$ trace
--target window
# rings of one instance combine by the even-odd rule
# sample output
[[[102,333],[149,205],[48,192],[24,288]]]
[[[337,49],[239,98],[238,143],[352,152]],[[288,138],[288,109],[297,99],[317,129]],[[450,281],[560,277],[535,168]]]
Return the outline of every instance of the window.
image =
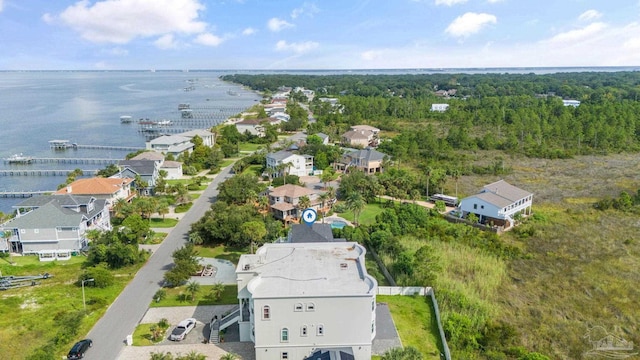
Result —
[[[473,208],[476,209],[477,209],[477,204],[474,204]]]
[[[20,233],[25,234],[26,233],[26,229],[20,229]]]
[[[301,328],[301,336],[307,336],[307,326],[305,325],[304,324]]]
[[[282,352],[281,355],[281,359],[286,360],[284,359],[288,359],[288,352]]]
[[[323,336],[324,334],[324,326],[321,324],[320,323],[317,327],[317,335],[319,336]]]
[[[39,229],[34,229],[34,233],[38,234],[39,233]]]
[[[287,342],[289,341],[288,336],[288,328],[282,328],[281,331],[281,342]]]
[[[315,309],[315,304],[313,303],[307,303],[306,307],[306,311],[314,311]]]
[[[264,307],[263,305],[263,320],[269,320],[270,318],[270,307],[265,305]]]
[[[481,209],[484,209],[484,205],[481,205]]]
[[[300,303],[296,303],[294,307],[294,311],[299,312],[303,310],[303,305]]]

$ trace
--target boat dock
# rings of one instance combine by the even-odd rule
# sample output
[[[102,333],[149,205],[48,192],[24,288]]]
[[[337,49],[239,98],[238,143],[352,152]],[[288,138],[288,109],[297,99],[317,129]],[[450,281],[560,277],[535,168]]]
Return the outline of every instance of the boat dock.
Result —
[[[144,147],[120,146],[96,145],[88,145],[82,144],[72,143],[68,140],[49,140],[50,148],[57,150],[63,150],[71,148],[76,149],[98,149],[120,151],[133,151],[144,150]]]
[[[95,158],[35,158],[35,157],[31,159],[33,163],[49,163],[72,164],[100,164],[98,165],[107,164],[114,164],[122,160],[122,159]]]
[[[27,170],[23,170],[17,169],[15,170],[0,170],[0,176],[67,176],[76,170],[55,170],[49,169]],[[83,175],[89,175],[96,176],[99,170],[81,170]]]
[[[50,190],[46,191],[0,191],[0,198],[26,198],[34,196],[49,194],[53,193],[57,190]]]

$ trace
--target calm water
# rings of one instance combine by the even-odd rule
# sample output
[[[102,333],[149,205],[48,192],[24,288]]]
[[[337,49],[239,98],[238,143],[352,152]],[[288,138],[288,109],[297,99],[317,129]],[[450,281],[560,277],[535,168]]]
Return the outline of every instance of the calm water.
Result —
[[[61,139],[80,144],[145,147],[145,136],[139,132],[135,122],[140,118],[148,118],[152,120],[179,119],[180,115],[177,109],[179,103],[190,103],[192,107],[247,109],[261,99],[258,95],[219,80],[220,72],[197,72],[193,73],[169,72],[0,72],[0,159],[16,153],[37,157],[105,158],[123,158],[129,151],[90,150],[86,149],[55,151],[49,148],[48,140]],[[0,176],[0,191],[52,190],[65,180],[65,176]],[[106,165],[51,164],[9,165],[1,162],[0,170],[15,169],[100,169]],[[0,211],[9,212],[12,205],[23,199],[0,199]],[[120,124],[121,115],[130,115],[135,121],[129,124]],[[192,85],[194,90],[184,92],[184,88]],[[232,90],[239,95],[229,95],[228,90]]]

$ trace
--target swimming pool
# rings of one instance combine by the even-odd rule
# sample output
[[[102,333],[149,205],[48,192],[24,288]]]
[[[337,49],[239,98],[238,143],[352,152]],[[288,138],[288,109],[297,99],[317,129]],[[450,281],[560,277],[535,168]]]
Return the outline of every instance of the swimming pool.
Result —
[[[330,224],[330,225],[332,229],[336,228],[337,229],[343,229],[347,224],[345,222],[341,221],[335,221]]]

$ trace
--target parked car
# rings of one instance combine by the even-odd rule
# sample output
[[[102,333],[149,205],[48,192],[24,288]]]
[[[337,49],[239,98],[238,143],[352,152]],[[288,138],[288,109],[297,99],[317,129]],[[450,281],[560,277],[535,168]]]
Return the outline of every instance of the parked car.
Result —
[[[192,318],[188,318],[180,322],[173,330],[169,337],[169,340],[176,341],[180,341],[184,339],[189,332],[195,328],[196,324],[196,319]]]
[[[69,352],[67,356],[67,359],[82,359],[87,351],[92,345],[93,343],[91,339],[83,339],[74,344],[74,345]]]

